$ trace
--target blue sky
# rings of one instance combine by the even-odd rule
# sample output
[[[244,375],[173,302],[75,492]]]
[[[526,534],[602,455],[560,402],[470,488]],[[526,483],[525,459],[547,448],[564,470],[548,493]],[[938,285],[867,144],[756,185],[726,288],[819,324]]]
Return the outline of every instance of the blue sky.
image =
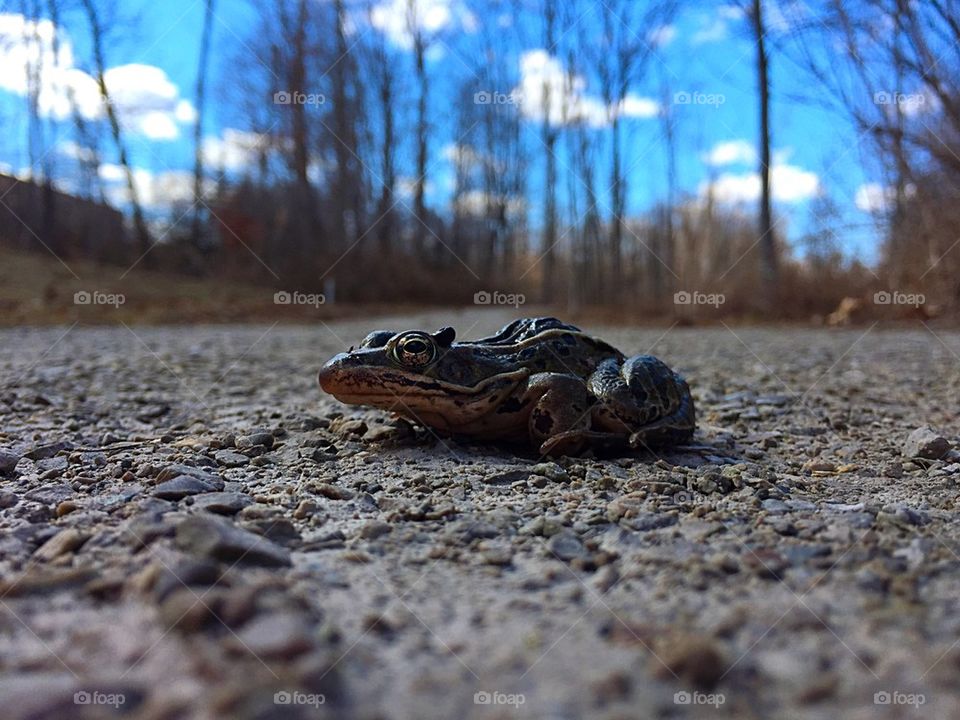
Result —
[[[692,4],[656,34],[658,50],[648,69],[649,81],[633,89],[639,107],[625,118],[627,164],[632,166],[627,211],[637,215],[665,194],[665,162],[660,119],[641,102],[660,101],[660,88],[669,87],[666,107],[676,116],[679,184],[688,197],[702,194],[710,181],[717,198],[752,209],[758,183],[755,156],[757,128],[753,46],[745,20],[720,1]],[[202,0],[126,1],[120,4],[128,22],[113,27],[107,57],[109,68],[134,67],[137,71],[115,73],[132,97],[156,101],[156,114],[131,118],[130,146],[143,182],[157,187],[147,196],[161,206],[169,196],[181,197],[192,160],[190,105],[194,90],[203,4]],[[772,112],[777,203],[792,241],[809,225],[809,201],[818,193],[830,193],[842,209],[844,223],[857,228],[843,232],[842,248],[868,261],[875,261],[877,240],[865,202],[878,194],[881,181],[871,163],[869,143],[861,143],[844,116],[790,99],[808,90],[809,81],[785,59],[772,54],[773,108]],[[204,123],[213,144],[250,130],[224,99],[232,92],[230,60],[244,54],[255,27],[256,11],[244,0],[218,0],[212,54],[211,105]],[[432,57],[435,81],[432,114],[445,139],[435,141],[435,155],[454,139],[454,115],[449,98],[455,83],[469,76],[471,62],[453,40]],[[0,81],[0,115],[11,130],[0,142],[0,165],[6,172],[21,172],[28,162],[23,90],[15,80]],[[532,42],[503,59],[514,64],[520,77],[529,71],[538,87],[546,74],[566,69],[562,58],[549,55]],[[470,17],[467,0],[421,0],[436,11],[448,38],[478,32],[479,17]],[[89,47],[81,16],[68,16],[61,37],[69,38],[77,66],[89,71]],[[383,0],[380,27],[359,26],[358,32],[383,32],[402,54],[407,52],[389,16],[403,0]],[[431,179],[431,203],[439,208],[449,201],[452,169],[441,161]],[[584,72],[582,98],[585,108],[598,97],[596,83]],[[530,197],[536,199],[542,158],[533,157]],[[49,144],[63,144],[69,136],[69,123],[63,123],[59,136],[54,128]],[[534,134],[540,121],[531,115],[526,124]],[[476,88],[508,93],[518,88]],[[686,96],[708,102],[682,104]],[[598,164],[597,176],[604,180],[606,169]],[[488,22],[525,22],[493,17]],[[531,207],[534,224],[541,210]],[[573,25],[569,32],[587,32]]]

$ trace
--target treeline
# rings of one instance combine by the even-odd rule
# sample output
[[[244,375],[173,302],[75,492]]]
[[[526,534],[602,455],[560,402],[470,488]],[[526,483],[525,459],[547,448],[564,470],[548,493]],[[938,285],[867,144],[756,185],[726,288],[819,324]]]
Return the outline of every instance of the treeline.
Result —
[[[236,276],[290,290],[334,292],[339,301],[469,302],[478,291],[524,294],[528,299],[577,307],[631,308],[631,312],[695,313],[700,305],[723,312],[804,317],[831,312],[845,296],[866,297],[879,290],[922,291],[929,305],[956,306],[960,301],[960,119],[960,16],[953,1],[819,0],[784,21],[783,4],[754,0],[716,5],[740,13],[742,31],[756,46],[748,58],[756,72],[760,196],[756,212],[731,209],[707,194],[690,196],[678,188],[678,124],[675,91],[655,56],[662,34],[684,8],[682,0],[469,0],[455,22],[420,0],[277,0],[256,5],[257,21],[230,56],[210,63],[211,34],[217,31],[217,0],[207,0],[195,102],[198,115],[192,197],[175,205],[160,229],[140,206],[122,127],[109,115],[105,126],[125,172],[133,221],[129,257],[157,267]],[[873,198],[883,244],[879,265],[868,269],[842,253],[844,229],[832,198],[815,199],[810,233],[789,243],[771,200],[770,126],[771,78],[777,69],[808,75],[810,96],[790,101],[819,104],[851,121],[875,149],[877,166],[887,178]],[[627,125],[640,114],[656,125],[666,163],[655,177]],[[216,153],[206,146],[203,122],[211,107],[226,108],[243,132],[224,137]],[[88,21],[101,79],[109,25],[95,0],[84,0],[75,7]],[[639,183],[664,188],[659,203],[642,214],[627,213],[629,191]],[[78,144],[91,131],[76,115]],[[61,0],[50,0],[49,11],[63,11]]]

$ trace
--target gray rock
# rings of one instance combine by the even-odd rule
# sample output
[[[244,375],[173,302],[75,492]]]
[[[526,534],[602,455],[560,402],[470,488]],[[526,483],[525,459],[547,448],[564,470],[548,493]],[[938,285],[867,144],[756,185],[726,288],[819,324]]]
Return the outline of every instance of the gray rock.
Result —
[[[375,539],[391,532],[393,528],[391,524],[381,521],[374,520],[363,526],[360,531],[360,536],[365,539]]]
[[[312,626],[302,615],[289,611],[279,611],[256,617],[245,625],[232,640],[237,641],[236,646],[237,651],[252,653],[257,657],[268,659],[287,660],[297,657],[309,649],[313,644],[311,638]]]
[[[184,464],[173,464],[165,466],[157,475],[155,480],[159,483],[164,482],[184,475],[198,479],[211,485],[217,490],[223,490],[223,480],[215,474],[201,468]]]
[[[625,518],[621,520],[621,524],[633,530],[643,532],[668,527],[674,525],[678,522],[677,516],[660,513],[646,512],[640,512],[631,517]]]
[[[4,451],[0,451],[0,474],[6,475],[13,472],[19,460],[19,456],[10,452]]]
[[[761,505],[763,510],[771,514],[781,514],[788,511],[788,507],[786,503],[780,500],[770,498],[763,501]]]
[[[572,531],[563,531],[554,535],[548,542],[548,548],[551,553],[562,560],[571,560],[585,554],[585,550],[581,541]]]
[[[167,500],[179,500],[185,497],[198,494],[212,492],[216,490],[215,486],[197,478],[183,475],[159,484],[152,490],[151,494],[156,497]]]
[[[24,456],[34,461],[55,457],[59,452],[71,449],[73,445],[65,441],[57,441],[57,442],[36,446]]]
[[[243,529],[236,527],[227,521],[211,515],[190,516],[181,522],[176,528],[176,543],[179,548],[196,556],[241,564],[274,567],[289,566],[291,562],[289,552],[264,537]]]
[[[205,510],[211,512],[223,515],[231,515],[235,514],[244,508],[253,503],[252,498],[245,494],[234,492],[211,492],[197,497],[194,502],[194,506]]]
[[[25,494],[25,499],[49,505],[57,505],[62,502],[75,496],[75,492],[70,486],[63,484],[52,484],[45,485],[30,491]]]
[[[273,447],[275,441],[272,433],[264,431],[259,431],[246,435],[236,436],[235,445],[238,449],[246,449],[258,446],[262,446],[269,450]]]
[[[934,459],[939,459],[946,455],[951,449],[951,443],[929,427],[922,427],[911,432],[906,441],[903,449],[904,455],[911,458]]]
[[[215,453],[214,458],[221,465],[227,467],[238,467],[249,463],[249,457],[243,454],[229,450],[220,450]]]

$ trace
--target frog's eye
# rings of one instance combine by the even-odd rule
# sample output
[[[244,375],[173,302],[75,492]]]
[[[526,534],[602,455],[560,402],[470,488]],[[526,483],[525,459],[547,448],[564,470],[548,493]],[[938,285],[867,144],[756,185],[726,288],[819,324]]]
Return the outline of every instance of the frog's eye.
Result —
[[[422,367],[427,365],[435,360],[437,353],[436,343],[427,335],[420,333],[411,333],[398,339],[393,350],[394,358],[401,364],[409,366]]]

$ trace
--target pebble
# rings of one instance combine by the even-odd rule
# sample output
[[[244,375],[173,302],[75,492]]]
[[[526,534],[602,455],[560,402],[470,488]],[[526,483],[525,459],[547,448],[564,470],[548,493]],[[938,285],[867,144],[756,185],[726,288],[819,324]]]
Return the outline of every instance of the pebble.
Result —
[[[253,499],[247,495],[235,492],[209,492],[198,496],[194,499],[193,506],[210,512],[222,515],[233,515],[253,503]]]
[[[230,450],[218,450],[214,455],[215,460],[221,465],[230,468],[243,466],[250,462],[250,458],[246,455]]]
[[[228,642],[236,651],[250,653],[267,660],[289,660],[297,657],[312,647],[312,628],[310,623],[300,614],[289,611],[279,611],[256,617],[242,627],[235,636],[229,636]]]
[[[360,530],[360,536],[365,539],[370,540],[375,539],[392,532],[393,528],[392,524],[377,520],[366,523]]]
[[[19,501],[19,497],[14,493],[7,490],[0,490],[0,509],[6,509],[15,506]]]
[[[262,446],[268,450],[273,448],[275,441],[274,435],[266,431],[259,431],[244,435],[236,436],[235,445],[238,449],[248,449],[258,446]]]
[[[19,461],[19,456],[9,452],[0,450],[0,474],[7,475],[12,473],[15,469]]]
[[[89,534],[70,528],[61,531],[41,545],[34,554],[35,559],[49,562],[63,555],[76,551],[90,538]]]
[[[547,546],[551,554],[562,560],[568,561],[581,556],[585,555],[585,549],[580,539],[572,531],[562,531],[552,536],[548,541]]]
[[[934,459],[939,459],[946,455],[951,449],[951,443],[930,427],[921,427],[910,433],[904,444],[903,451],[904,455],[911,458]]]
[[[290,552],[264,537],[234,526],[228,522],[211,515],[189,517],[181,522],[176,529],[176,543],[179,548],[195,555],[222,561],[269,567],[290,566]]]
[[[154,487],[150,493],[155,497],[167,500],[179,500],[185,497],[202,493],[212,492],[216,490],[215,486],[197,478],[185,475],[183,475],[170,480],[166,481]]]

